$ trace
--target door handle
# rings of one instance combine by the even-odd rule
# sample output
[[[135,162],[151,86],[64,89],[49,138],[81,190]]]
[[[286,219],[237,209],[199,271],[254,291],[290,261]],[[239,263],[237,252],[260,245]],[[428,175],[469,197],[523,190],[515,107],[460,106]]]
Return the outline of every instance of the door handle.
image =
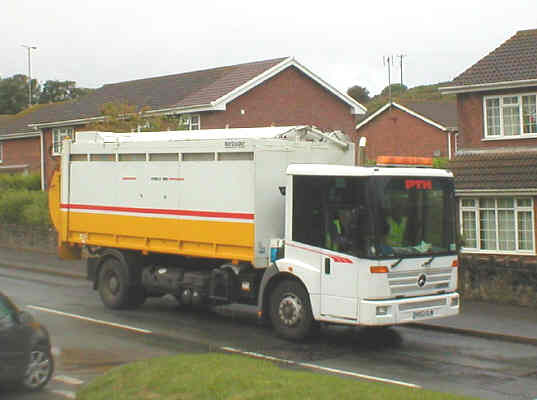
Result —
[[[330,258],[326,257],[328,258],[325,258],[324,266],[325,274],[330,274],[331,270],[331,267]]]

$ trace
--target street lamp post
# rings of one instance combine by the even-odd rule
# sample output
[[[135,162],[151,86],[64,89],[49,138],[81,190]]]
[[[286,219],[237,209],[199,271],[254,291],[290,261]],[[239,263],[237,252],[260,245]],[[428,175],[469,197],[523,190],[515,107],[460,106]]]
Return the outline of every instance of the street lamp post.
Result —
[[[27,49],[28,57],[28,82],[29,80],[28,86],[29,96],[28,103],[28,107],[31,107],[32,103],[32,99],[31,80],[31,50],[34,50],[38,48],[36,46],[20,45],[23,47]]]

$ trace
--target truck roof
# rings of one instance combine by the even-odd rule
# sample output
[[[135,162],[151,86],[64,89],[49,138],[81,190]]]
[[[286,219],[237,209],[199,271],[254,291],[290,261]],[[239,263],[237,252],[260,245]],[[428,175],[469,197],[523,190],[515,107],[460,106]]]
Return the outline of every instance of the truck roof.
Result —
[[[345,143],[346,141],[340,132],[337,136],[332,133],[325,133],[313,127],[304,125],[302,126],[268,127],[250,128],[210,129],[194,130],[130,133],[99,132],[95,131],[81,132],[77,133],[77,143],[108,143],[157,142],[184,141],[228,140],[243,139],[291,139],[298,135],[306,140],[315,138],[319,141],[326,139]]]
[[[415,176],[438,177],[446,177],[450,178],[454,176],[450,171],[442,169],[414,167],[379,167],[373,166],[369,167],[359,166],[334,165],[322,164],[293,164],[288,166],[287,170],[287,174],[292,175],[334,176]]]

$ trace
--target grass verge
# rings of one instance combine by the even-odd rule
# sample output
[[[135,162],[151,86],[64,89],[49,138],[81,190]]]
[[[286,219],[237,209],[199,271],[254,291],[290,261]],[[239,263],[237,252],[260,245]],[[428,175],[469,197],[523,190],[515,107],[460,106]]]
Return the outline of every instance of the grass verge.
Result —
[[[215,353],[198,355],[184,354],[171,357],[151,359],[119,367],[96,379],[77,393],[77,400],[121,400],[126,399],[153,400],[228,399],[226,400],[275,399],[295,400],[314,399],[362,400],[403,399],[446,400],[466,400],[470,398],[418,389],[411,389],[394,385],[356,380],[338,376],[284,368],[268,361],[253,359],[244,356]]]

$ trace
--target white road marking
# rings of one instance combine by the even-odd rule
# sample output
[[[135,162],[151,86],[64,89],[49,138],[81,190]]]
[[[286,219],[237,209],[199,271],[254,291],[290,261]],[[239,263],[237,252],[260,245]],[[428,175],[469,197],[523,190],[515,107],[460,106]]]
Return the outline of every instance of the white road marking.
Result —
[[[422,387],[418,385],[401,381],[367,375],[362,374],[349,371],[331,368],[309,363],[305,363],[283,359],[258,353],[244,351],[230,347],[221,347],[220,349],[227,352],[237,353],[256,358],[279,362],[300,367],[338,374],[373,381],[398,385],[418,389],[422,389]]]
[[[52,378],[55,382],[56,381],[71,385],[80,385],[84,383],[85,382],[81,380],[76,378],[63,375],[57,375],[59,376],[55,376]]]
[[[49,313],[64,316],[95,323],[99,324],[133,331],[146,334],[151,334],[153,331],[144,329],[116,323],[105,321],[70,313],[69,313],[38,306],[28,305],[25,307],[32,309]]]
[[[305,363],[283,359],[259,353],[243,351],[242,350],[224,346],[219,349],[223,351],[241,354],[248,356],[297,366],[305,368],[349,376],[362,379],[398,385],[412,388],[423,389],[418,385],[401,381],[367,375],[344,370],[331,368],[309,363]],[[46,308],[38,306],[26,305],[27,308],[73,318],[103,325],[115,327],[147,334],[152,334],[152,331],[140,328],[95,319],[79,315]],[[77,398],[75,397],[68,397],[75,393],[64,391],[52,391],[70,398]]]
[[[51,390],[50,392],[61,396],[68,399],[76,399],[76,393],[71,391],[61,390]]]

